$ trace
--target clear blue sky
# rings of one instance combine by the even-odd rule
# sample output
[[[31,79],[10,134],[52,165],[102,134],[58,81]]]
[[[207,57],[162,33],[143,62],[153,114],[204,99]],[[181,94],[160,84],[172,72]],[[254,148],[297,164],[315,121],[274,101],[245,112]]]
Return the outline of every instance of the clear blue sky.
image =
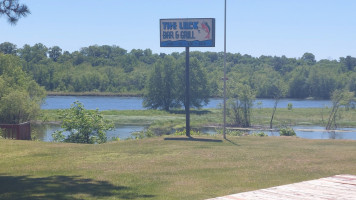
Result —
[[[94,0],[19,0],[30,8],[32,14],[20,20],[16,26],[10,26],[4,17],[0,17],[0,42],[10,42],[16,44],[19,48],[26,44],[42,43],[48,47],[58,45],[63,49],[71,52],[90,45],[116,45],[128,50],[149,48],[155,53],[183,52],[185,48],[161,48],[159,44],[159,19],[166,18],[216,18],[216,48],[191,48],[191,50],[223,52],[224,0]],[[350,55],[356,58],[356,0],[227,0],[227,52],[247,54],[257,57],[263,55],[295,57],[300,57],[306,52],[312,52],[318,59],[338,59]]]

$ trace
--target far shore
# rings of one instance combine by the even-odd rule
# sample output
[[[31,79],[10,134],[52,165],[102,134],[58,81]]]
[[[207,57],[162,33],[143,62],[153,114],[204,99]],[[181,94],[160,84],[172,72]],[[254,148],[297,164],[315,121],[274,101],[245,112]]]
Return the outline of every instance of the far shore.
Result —
[[[118,93],[100,92],[51,92],[47,91],[47,96],[110,96],[127,97],[142,97],[143,95],[144,94],[136,93]]]
[[[144,94],[142,93],[122,93],[104,92],[59,92],[47,91],[47,96],[108,96],[127,97],[143,97]],[[331,100],[329,99],[319,99],[311,97],[309,97],[300,99],[301,100]],[[274,100],[271,98],[266,98],[260,97],[255,99],[257,101],[260,99],[270,99]],[[208,98],[222,98],[224,97],[218,96],[211,96]],[[287,97],[286,97],[285,99],[291,99]]]

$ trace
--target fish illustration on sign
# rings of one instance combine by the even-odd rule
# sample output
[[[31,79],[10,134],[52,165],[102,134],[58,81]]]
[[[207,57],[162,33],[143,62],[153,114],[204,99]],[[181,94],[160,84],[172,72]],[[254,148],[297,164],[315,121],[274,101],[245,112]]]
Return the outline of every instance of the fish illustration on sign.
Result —
[[[207,39],[211,38],[210,37],[210,27],[207,22],[203,22],[202,24],[201,22],[201,25],[202,29],[208,34],[204,37]]]

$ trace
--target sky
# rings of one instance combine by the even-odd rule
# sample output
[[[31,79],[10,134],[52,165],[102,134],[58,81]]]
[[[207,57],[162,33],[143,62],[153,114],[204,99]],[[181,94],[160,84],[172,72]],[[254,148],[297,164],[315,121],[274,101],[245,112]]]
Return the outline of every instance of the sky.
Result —
[[[0,43],[9,42],[16,44],[19,49],[25,44],[33,45],[37,43],[42,43],[48,47],[59,46],[65,51],[73,52],[92,45],[115,45],[130,51],[134,49],[150,49],[155,53],[163,53],[182,52],[186,49],[182,47],[160,47],[160,39],[159,20],[170,18],[216,18],[216,30],[215,47],[199,48],[192,47],[189,51],[201,51],[224,52],[224,0],[93,0],[19,0],[19,2],[27,5],[32,13],[28,16],[20,19],[17,25],[13,26],[9,24],[4,16],[0,16]],[[262,55],[269,56],[285,56],[299,59],[306,52],[313,53],[317,60],[324,59],[333,59],[337,60],[341,57],[351,56],[356,57],[356,0],[227,0],[227,7],[226,46],[227,52],[245,54],[257,57]]]

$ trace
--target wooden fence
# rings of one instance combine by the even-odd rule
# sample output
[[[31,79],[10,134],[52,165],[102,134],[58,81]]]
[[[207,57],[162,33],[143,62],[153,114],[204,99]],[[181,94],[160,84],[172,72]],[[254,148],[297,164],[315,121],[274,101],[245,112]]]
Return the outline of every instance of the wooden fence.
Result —
[[[22,140],[31,140],[31,131],[30,122],[24,122],[26,123],[16,124],[0,124],[0,127],[2,131],[2,135],[4,138]]]

